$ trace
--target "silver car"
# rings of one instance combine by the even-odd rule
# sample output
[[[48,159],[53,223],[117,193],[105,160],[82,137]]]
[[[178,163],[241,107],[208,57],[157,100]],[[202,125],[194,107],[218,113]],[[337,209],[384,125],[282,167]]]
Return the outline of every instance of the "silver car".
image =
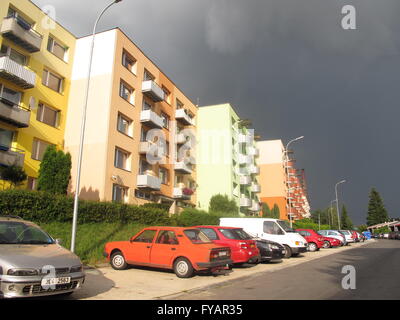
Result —
[[[85,275],[82,263],[76,255],[59,245],[59,241],[56,241],[34,223],[23,220],[17,217],[0,217],[0,298],[29,297],[63,294],[67,295],[72,293],[83,285],[85,279]]]

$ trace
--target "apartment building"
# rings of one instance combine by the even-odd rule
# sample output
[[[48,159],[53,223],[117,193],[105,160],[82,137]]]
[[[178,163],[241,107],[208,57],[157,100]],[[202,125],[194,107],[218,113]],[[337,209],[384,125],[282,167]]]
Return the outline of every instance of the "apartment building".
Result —
[[[308,201],[307,191],[305,181],[304,169],[300,170],[295,168],[295,160],[293,157],[293,152],[289,150],[289,160],[286,166],[286,159],[285,148],[281,140],[269,140],[267,141],[258,141],[256,144],[260,154],[257,162],[260,169],[260,175],[259,182],[261,186],[260,198],[262,203],[266,203],[271,209],[274,205],[278,206],[280,213],[280,218],[288,220],[290,213],[295,221],[310,216],[310,207]]]
[[[259,169],[255,161],[258,155],[258,150],[255,145],[253,132],[247,128],[248,122],[240,119],[238,115],[230,104],[199,107],[197,117],[197,170],[197,206],[201,209],[208,210],[210,199],[217,194],[227,195],[236,202],[241,214],[250,215],[259,214],[260,206],[258,195],[261,189],[257,179]]]
[[[196,138],[196,125],[197,107],[184,94],[119,28],[96,34],[95,41],[83,156],[80,199],[115,201],[132,204],[140,204],[151,202],[170,204],[170,213],[178,212],[181,208],[196,205],[196,177],[195,154],[190,149]],[[91,36],[77,39],[65,139],[65,149],[72,154],[73,168],[76,168],[80,134],[79,130],[86,86]],[[72,173],[71,193],[75,193],[76,175],[75,169]]]
[[[50,18],[39,8],[31,2],[26,0],[1,0],[0,5],[0,131],[0,166],[8,166],[14,164],[22,166],[29,177],[27,183],[28,188],[35,189],[39,168],[44,152],[49,145],[55,145],[59,148],[63,149],[67,108],[76,38],[59,24]]]

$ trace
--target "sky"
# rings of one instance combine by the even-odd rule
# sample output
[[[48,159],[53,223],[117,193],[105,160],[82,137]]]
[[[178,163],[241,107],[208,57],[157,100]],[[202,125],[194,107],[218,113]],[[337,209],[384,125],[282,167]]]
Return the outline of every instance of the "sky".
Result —
[[[303,135],[304,139],[292,144],[298,168],[305,168],[310,201],[312,209],[328,207],[335,196],[334,187],[336,182],[347,179],[339,188],[339,200],[346,205],[350,217],[356,225],[365,223],[370,189],[374,187],[380,192],[390,216],[400,217],[397,208],[399,200],[397,183],[400,179],[395,163],[400,159],[398,125],[400,117],[400,36],[400,1],[395,0],[146,0],[124,0],[111,8],[103,17],[99,26],[98,31],[119,27],[169,76],[186,95],[201,106],[229,102],[234,106],[241,118],[251,119],[253,127],[263,140],[282,139],[285,144],[291,139]],[[90,34],[97,15],[111,0],[33,0],[39,6],[55,6],[57,21],[78,37]],[[342,7],[351,4],[356,10],[356,30],[343,30],[341,23],[343,18]]]

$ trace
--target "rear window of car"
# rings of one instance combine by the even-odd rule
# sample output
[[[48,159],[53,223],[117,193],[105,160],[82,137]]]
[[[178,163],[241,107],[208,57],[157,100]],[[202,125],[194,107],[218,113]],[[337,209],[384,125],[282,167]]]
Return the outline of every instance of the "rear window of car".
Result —
[[[219,240],[219,238],[215,230],[214,230],[210,228],[200,228],[201,231],[211,240]]]
[[[228,239],[241,240],[251,240],[251,238],[246,232],[241,229],[224,229],[222,228],[218,230]]]
[[[197,244],[212,243],[212,242],[201,230],[197,229],[188,229],[190,230],[185,230],[184,233],[189,239],[192,243]]]

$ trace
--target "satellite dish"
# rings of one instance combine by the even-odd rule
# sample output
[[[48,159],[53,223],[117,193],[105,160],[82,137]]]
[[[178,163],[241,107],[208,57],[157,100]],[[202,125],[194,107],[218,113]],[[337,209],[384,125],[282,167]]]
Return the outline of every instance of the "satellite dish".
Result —
[[[31,95],[29,102],[29,106],[31,110],[35,110],[37,106],[36,105],[36,101],[34,97],[32,96]]]

